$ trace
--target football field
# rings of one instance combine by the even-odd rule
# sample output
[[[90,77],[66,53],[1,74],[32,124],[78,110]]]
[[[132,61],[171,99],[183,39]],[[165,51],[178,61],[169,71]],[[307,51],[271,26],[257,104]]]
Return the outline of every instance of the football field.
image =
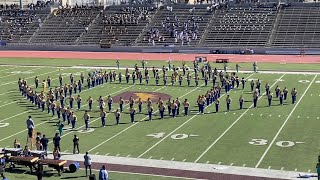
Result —
[[[184,79],[181,87],[177,82],[172,86],[169,79],[167,86],[163,86],[162,79],[157,87],[153,76],[147,86],[144,80],[140,85],[139,80],[133,85],[132,80],[127,84],[124,78],[120,84],[118,80],[88,89],[85,82],[82,92],[74,95],[81,95],[83,101],[81,110],[73,109],[78,118],[76,129],[72,130],[66,126],[62,136],[61,149],[63,153],[73,153],[72,139],[75,133],[80,137],[80,153],[88,152],[97,155],[163,160],[225,165],[291,171],[308,172],[314,172],[320,148],[320,132],[318,127],[320,120],[320,74],[320,65],[267,63],[259,64],[259,73],[252,73],[252,63],[242,63],[238,76],[247,80],[244,91],[241,87],[232,89],[229,94],[232,100],[230,112],[226,108],[226,94],[222,91],[219,112],[215,113],[215,103],[205,107],[205,114],[200,114],[196,103],[198,95],[204,95],[212,86],[211,80],[206,87],[203,80],[199,80],[199,86],[195,86],[194,79],[189,87]],[[21,95],[18,89],[17,78],[23,78],[34,88],[34,79],[37,75],[41,82],[50,76],[52,80],[52,89],[59,86],[58,78],[60,74],[64,77],[64,83],[70,83],[69,77],[72,73],[78,82],[81,73],[88,74],[98,68],[108,72],[112,70],[125,74],[125,68],[133,68],[134,64],[141,66],[140,61],[121,61],[120,69],[117,68],[114,60],[105,61],[99,60],[29,59],[5,58],[0,60],[0,123],[0,147],[12,147],[15,138],[23,145],[26,143],[27,133],[25,121],[30,114],[36,125],[35,131],[46,135],[51,140],[57,130],[57,117],[42,111]],[[189,116],[183,116],[183,108],[180,108],[180,114],[175,118],[170,117],[166,110],[165,118],[161,120],[155,101],[153,101],[154,112],[152,121],[148,121],[147,108],[144,103],[142,113],[137,113],[135,117],[135,123],[130,123],[129,105],[125,104],[124,111],[121,116],[120,125],[115,125],[116,121],[113,112],[108,112],[106,128],[101,126],[100,113],[97,101],[100,95],[106,99],[108,95],[113,97],[125,96],[127,92],[143,99],[152,96],[157,97],[164,94],[172,99],[179,98],[182,103],[185,98],[190,102],[191,107]],[[250,85],[251,80],[257,81],[261,80],[261,95],[258,101],[258,107],[253,109],[252,95]],[[84,130],[85,126],[82,118],[84,111],[88,109],[87,99],[91,96],[94,100],[93,109],[90,113],[89,130]],[[288,98],[283,105],[279,105],[279,99],[275,97],[275,89],[277,85],[282,91],[286,86],[289,91]],[[268,103],[264,88],[266,83],[270,84],[270,89],[273,94],[272,106],[268,108]],[[150,69],[154,66],[160,68],[169,64],[165,61],[154,61],[146,63]],[[296,88],[298,92],[296,104],[292,104],[290,92],[292,88]],[[241,95],[245,98],[244,108],[240,111],[238,99]],[[221,70],[224,64],[211,63],[211,67],[216,67]],[[230,63],[228,72],[235,72],[235,64]],[[177,60],[171,64],[181,68],[182,63]],[[115,102],[112,106],[112,111],[118,108],[119,104]],[[49,146],[49,151],[53,150],[52,140]],[[192,63],[188,61],[187,66],[192,67]],[[35,90],[40,92],[42,87]],[[190,69],[190,74],[195,72]]]

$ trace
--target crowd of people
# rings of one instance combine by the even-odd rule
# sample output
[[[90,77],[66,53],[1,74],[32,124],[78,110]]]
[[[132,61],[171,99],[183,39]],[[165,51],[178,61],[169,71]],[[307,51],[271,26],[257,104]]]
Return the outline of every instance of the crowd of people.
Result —
[[[42,20],[40,16],[36,13],[32,11],[31,11],[15,9],[13,10],[0,11],[0,18],[1,36],[1,40],[12,40],[14,37],[14,35],[19,35],[19,37],[21,37],[26,33],[28,33],[30,27],[35,26],[39,26],[42,22]]]
[[[191,40],[196,40],[198,39],[199,31],[199,23],[203,22],[204,18],[201,16],[194,15],[195,9],[195,8],[190,9],[188,13],[184,14],[184,16],[189,16],[188,18],[180,17],[179,17],[173,12],[172,7],[167,7],[169,13],[161,23],[161,28],[151,28],[148,33],[148,40],[149,44],[156,45],[157,42],[166,42],[166,40],[164,36],[164,34],[168,34],[170,39],[174,39],[174,41],[172,42],[167,42],[170,43],[179,43],[182,45],[186,44],[190,45]],[[184,21],[180,20],[180,18],[185,19]]]

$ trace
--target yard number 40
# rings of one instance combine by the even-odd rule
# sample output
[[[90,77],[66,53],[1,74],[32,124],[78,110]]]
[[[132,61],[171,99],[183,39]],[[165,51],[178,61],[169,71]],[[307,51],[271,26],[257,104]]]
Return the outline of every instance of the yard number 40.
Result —
[[[171,135],[171,138],[177,140],[185,139],[189,137],[190,136],[196,136],[196,135],[180,134],[175,134]],[[160,133],[155,133],[146,135],[146,136],[155,138],[159,138],[157,139],[164,137],[165,133],[166,132],[158,132]]]
[[[299,143],[303,143],[304,142],[300,142],[284,141],[280,141],[276,142],[276,145],[280,147],[291,147]],[[249,143],[249,144],[254,145],[260,146],[265,145],[269,144],[268,143],[268,140],[264,139],[252,139]]]

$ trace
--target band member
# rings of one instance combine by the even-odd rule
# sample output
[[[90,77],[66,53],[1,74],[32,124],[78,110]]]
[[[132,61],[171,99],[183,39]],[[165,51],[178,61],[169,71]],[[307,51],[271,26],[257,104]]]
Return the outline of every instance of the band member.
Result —
[[[167,77],[164,73],[163,75],[163,85],[166,86],[167,84]]]
[[[146,103],[148,108],[151,106],[152,106],[152,102],[150,98],[148,98]]]
[[[251,92],[255,91],[254,90],[254,86],[255,84],[253,80],[251,80],[250,84],[251,88]]]
[[[71,114],[71,119],[70,117],[71,121],[72,128],[73,130],[76,126],[77,117],[76,116],[73,111]]]
[[[197,87],[200,79],[200,78],[197,74],[195,77],[195,83]]]
[[[130,96],[129,101],[129,107],[132,108],[135,102],[135,101],[132,96]]]
[[[39,80],[37,76],[35,78],[35,88],[37,89],[39,84]]]
[[[140,97],[137,103],[138,105],[139,113],[143,112],[142,111],[142,107],[143,101],[141,99]]]
[[[89,106],[89,111],[92,111],[93,97],[92,99],[90,95],[87,101]]]
[[[292,98],[292,104],[295,104],[296,101],[297,91],[294,87],[291,92]]]
[[[63,77],[60,73],[59,78],[59,82],[61,88],[63,85]]]
[[[83,118],[85,122],[85,130],[88,130],[89,126],[90,115],[89,115],[87,110],[86,110],[84,115]]]
[[[51,105],[52,116],[55,116],[56,106],[55,102],[52,102]]]
[[[34,122],[31,117],[32,116],[28,116],[28,118],[26,122],[27,127],[28,131],[27,142],[27,144],[30,140],[31,146],[32,149],[33,141],[33,135],[35,126]]]
[[[216,97],[215,104],[216,113],[218,113],[219,110],[220,100],[221,99],[217,98]]]
[[[241,95],[239,99],[240,110],[244,109],[243,108],[244,99],[242,95]]]
[[[160,77],[159,76],[157,72],[155,79],[157,87],[158,86]]]
[[[68,107],[66,111],[66,115],[67,121],[69,126],[71,122],[71,121],[70,117],[71,119],[71,113],[72,113],[69,107]]]
[[[172,116],[174,119],[176,117],[177,105],[174,100],[173,100],[171,104]]]
[[[259,95],[257,91],[254,91],[253,96],[253,100],[254,108],[257,108],[257,103]]]
[[[70,96],[69,101],[69,106],[72,110],[73,108],[73,104],[74,100],[75,100],[73,96]]]
[[[102,127],[105,127],[106,121],[106,117],[107,113],[105,112],[103,108],[100,110],[100,115],[101,119]]]
[[[123,109],[124,101],[122,97],[120,97],[119,104],[120,108],[120,112],[123,112]]]
[[[122,81],[122,76],[121,72],[119,72],[118,77],[118,82],[121,83]]]
[[[229,95],[228,94],[226,99],[227,109],[228,113],[230,110],[230,105],[232,101]]]
[[[119,110],[120,109],[117,109],[114,114],[115,114],[116,122],[117,126],[118,125],[120,124],[120,120],[121,114]]]
[[[175,78],[173,74],[171,76],[171,84],[173,87],[175,80]]]
[[[87,86],[89,90],[91,87],[91,80],[89,76],[87,79]]]
[[[270,90],[267,94],[268,94],[268,106],[270,107],[272,102],[273,96],[271,92],[270,94]]]
[[[179,112],[181,104],[178,98],[176,98],[175,102],[177,106],[176,113],[176,115],[179,115]]]
[[[67,107],[62,107],[61,112],[62,114],[63,122],[66,122],[66,119],[67,115],[66,117]]]
[[[181,75],[180,73],[178,77],[179,85],[182,86],[182,82],[183,78]]]
[[[205,82],[205,86],[209,85],[208,84],[208,79],[209,81],[208,75],[205,75],[204,82]]]
[[[188,86],[190,86],[191,78],[191,76],[188,72],[187,77],[187,82]]]
[[[283,105],[284,93],[282,92],[280,92],[279,99],[280,105]]]
[[[165,107],[162,103],[159,107],[160,118],[163,119],[164,117],[164,115]]]
[[[112,108],[113,100],[111,96],[109,95],[107,99],[108,107],[108,111],[110,112]]]
[[[266,83],[265,87],[266,93],[266,95],[269,95],[270,91],[270,87],[269,83]]]
[[[132,107],[131,106],[129,110],[131,121],[131,123],[134,123],[135,113],[136,115],[136,110]]]
[[[172,105],[171,102],[171,98],[169,98],[166,104],[168,108],[168,114],[171,115],[171,109]]]
[[[81,106],[81,103],[82,99],[80,95],[78,95],[77,98],[77,106],[78,108],[76,109],[80,110]]]
[[[50,76],[48,76],[47,81],[48,87],[51,87],[51,80]]]
[[[149,121],[152,121],[152,119],[153,107],[152,106],[148,106],[148,111]]]
[[[150,76],[148,75],[145,76],[146,81],[146,85],[148,85],[149,84]]]
[[[204,112],[205,100],[204,96],[201,96],[198,101],[200,113],[203,114],[204,114]]]
[[[186,98],[183,103],[184,107],[184,115],[187,116],[188,116],[189,112],[189,108],[190,104]]]
[[[75,83],[71,86],[73,86],[74,94],[78,93],[77,92],[77,90],[78,86],[77,83]]]
[[[256,83],[256,88],[258,89],[258,93],[260,96],[261,92],[260,89],[261,91],[261,81],[258,79]]]
[[[279,98],[280,92],[281,91],[279,86],[277,85],[275,89],[276,94],[276,98]]]
[[[288,89],[285,87],[283,91],[283,93],[284,97],[283,97],[285,101],[287,99]]]

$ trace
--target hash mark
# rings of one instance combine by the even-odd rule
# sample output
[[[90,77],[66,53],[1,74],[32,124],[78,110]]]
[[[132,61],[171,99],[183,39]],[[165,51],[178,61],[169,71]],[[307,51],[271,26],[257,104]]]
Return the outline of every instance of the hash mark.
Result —
[[[107,156],[110,154],[108,153],[106,154],[104,155]]]
[[[312,172],[310,171],[312,170],[308,170],[308,173]]]
[[[262,116],[262,114],[259,115]]]
[[[295,171],[296,173],[297,169],[296,167],[294,171]]]
[[[220,162],[217,164],[220,165],[222,163]]]
[[[309,115],[307,118],[309,119]]]
[[[120,154],[115,155],[118,157]]]
[[[250,115],[253,116],[253,114]]]
[[[278,115],[278,117],[281,117],[281,115]]]
[[[235,115],[237,113],[232,113]]]
[[[270,169],[272,167],[270,166],[267,168]]]
[[[152,159],[152,156],[150,156],[149,159]]]
[[[281,167],[281,170],[284,170],[284,167]]]
[[[233,166],[234,163],[231,163],[230,166]]]
[[[96,152],[95,155],[99,154],[99,152]]]
[[[67,153],[68,151],[69,150],[65,150],[64,153]]]
[[[207,161],[206,164],[207,164],[211,161]]]
[[[176,158],[172,158],[171,161],[174,161],[175,159]]]
[[[183,162],[187,161],[185,160],[187,159],[183,159]]]
[[[300,118],[300,116],[299,116],[296,118]]]
[[[268,116],[273,116],[271,114]]]
[[[319,117],[316,118],[319,119]]]
[[[126,156],[128,157],[132,156],[130,155]]]
[[[227,114],[227,112],[224,113]]]
[[[247,164],[243,164],[243,167],[247,166],[245,165]]]
[[[162,157],[159,159],[162,160],[164,158]]]

